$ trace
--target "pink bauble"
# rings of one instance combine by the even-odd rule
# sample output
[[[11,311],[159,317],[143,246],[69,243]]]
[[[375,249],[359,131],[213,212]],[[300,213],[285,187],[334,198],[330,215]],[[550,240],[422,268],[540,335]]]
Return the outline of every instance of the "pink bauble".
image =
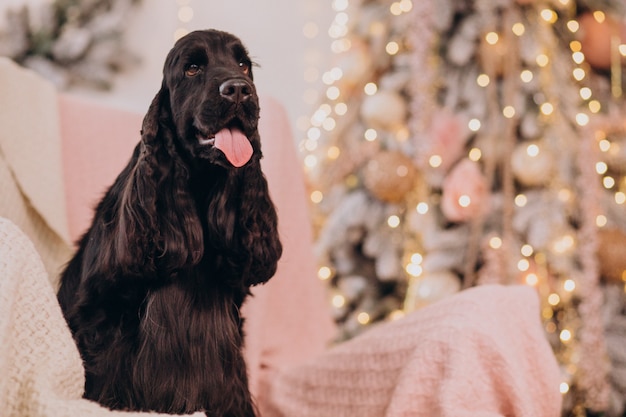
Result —
[[[598,22],[594,17],[592,13],[588,12],[579,17],[580,30],[582,51],[588,63],[594,68],[604,70],[609,69],[611,65],[611,37],[616,36],[623,38],[624,27],[614,19],[606,15],[604,22]]]

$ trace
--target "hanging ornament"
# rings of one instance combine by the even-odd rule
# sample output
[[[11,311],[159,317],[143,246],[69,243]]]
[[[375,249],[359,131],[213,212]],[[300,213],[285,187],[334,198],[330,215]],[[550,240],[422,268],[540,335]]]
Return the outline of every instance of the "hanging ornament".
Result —
[[[489,205],[488,201],[489,193],[488,185],[486,179],[481,171],[479,164],[468,159],[464,159],[455,166],[444,180],[442,189],[441,208],[442,212],[447,219],[452,222],[463,222],[473,219],[482,214],[488,209]]]
[[[351,86],[361,83],[368,75],[372,66],[372,57],[365,43],[357,39],[352,41],[352,45],[350,49],[339,57],[338,66],[342,71],[342,76],[341,80]]]
[[[550,180],[555,164],[553,156],[546,149],[542,141],[526,141],[518,144],[513,151],[511,158],[511,162],[512,170],[516,178],[522,185],[530,187],[544,185]]]
[[[612,229],[602,229],[598,231],[598,245],[597,254],[600,271],[601,276],[607,281],[615,283],[623,283],[626,276],[626,233],[618,229],[614,228]]]
[[[417,176],[417,171],[410,158],[398,151],[386,151],[382,150],[371,158],[364,166],[361,173],[363,178],[363,182],[368,191],[377,198],[383,201],[392,203],[401,201],[404,197],[414,186]]]
[[[406,101],[399,93],[389,90],[381,90],[370,96],[366,96],[363,101],[361,107],[361,117],[367,126],[374,128],[389,130],[402,125],[406,119],[407,109]]]
[[[410,312],[426,306],[458,292],[461,287],[460,279],[453,273],[446,270],[431,272],[426,273],[421,277],[412,279],[407,290],[404,307],[405,311]]]
[[[626,32],[624,26],[611,17],[603,13],[598,18],[593,13],[587,12],[579,17],[582,51],[585,56],[586,61],[594,68],[602,70],[608,70],[611,66],[612,38],[625,39],[624,32]]]
[[[606,161],[610,169],[618,173],[623,172],[626,165],[626,138],[619,138],[621,139],[613,140],[609,149],[606,153]]]

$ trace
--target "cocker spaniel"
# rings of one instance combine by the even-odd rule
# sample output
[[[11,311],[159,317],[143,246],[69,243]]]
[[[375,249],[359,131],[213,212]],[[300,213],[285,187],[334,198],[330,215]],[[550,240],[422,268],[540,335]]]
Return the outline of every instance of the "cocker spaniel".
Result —
[[[249,55],[239,39],[220,30],[195,31],[177,41],[165,60],[161,89],[153,100],[142,124],[141,138],[130,160],[96,207],[92,225],[80,240],[77,251],[62,273],[58,299],[82,357],[86,371],[85,396],[112,409],[147,410],[170,413],[205,412],[208,416],[253,417],[256,411],[248,387],[246,367],[242,353],[243,336],[240,309],[252,286],[268,281],[275,273],[282,249],[277,230],[277,216],[260,163],[261,145],[257,128],[259,108]]]

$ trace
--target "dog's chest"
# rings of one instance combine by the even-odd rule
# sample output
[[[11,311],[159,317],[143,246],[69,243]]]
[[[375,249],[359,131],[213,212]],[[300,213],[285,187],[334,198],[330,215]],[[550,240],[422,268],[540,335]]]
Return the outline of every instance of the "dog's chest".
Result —
[[[168,400],[177,405],[174,409],[178,411],[197,410],[220,401],[215,393],[224,392],[224,383],[239,381],[245,374],[245,364],[241,351],[242,343],[241,320],[232,294],[209,286],[202,288],[171,285],[155,291],[148,296],[140,319],[139,340],[136,362],[143,375],[136,375],[140,387],[151,392],[141,394],[151,398],[172,397]],[[160,381],[159,386],[154,386],[151,381]]]

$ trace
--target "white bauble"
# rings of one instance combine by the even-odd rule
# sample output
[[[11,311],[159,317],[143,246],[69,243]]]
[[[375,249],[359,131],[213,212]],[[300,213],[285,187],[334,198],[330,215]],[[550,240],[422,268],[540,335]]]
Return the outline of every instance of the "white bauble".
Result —
[[[550,181],[553,171],[555,163],[554,158],[541,141],[525,141],[518,144],[511,155],[511,167],[516,179],[523,185],[530,187],[543,185]]]
[[[407,104],[405,99],[397,92],[388,90],[380,90],[373,95],[365,97],[361,106],[361,116],[363,120],[368,127],[390,130],[404,123],[407,112]]]
[[[405,310],[412,311],[431,304],[453,294],[457,293],[461,288],[461,283],[457,275],[449,271],[443,270],[434,272],[426,272],[422,277],[416,278],[409,284],[405,301]]]
[[[355,43],[351,49],[340,56],[338,66],[342,71],[342,81],[352,85],[362,82],[370,72],[373,64],[371,55],[366,45],[359,43]]]

